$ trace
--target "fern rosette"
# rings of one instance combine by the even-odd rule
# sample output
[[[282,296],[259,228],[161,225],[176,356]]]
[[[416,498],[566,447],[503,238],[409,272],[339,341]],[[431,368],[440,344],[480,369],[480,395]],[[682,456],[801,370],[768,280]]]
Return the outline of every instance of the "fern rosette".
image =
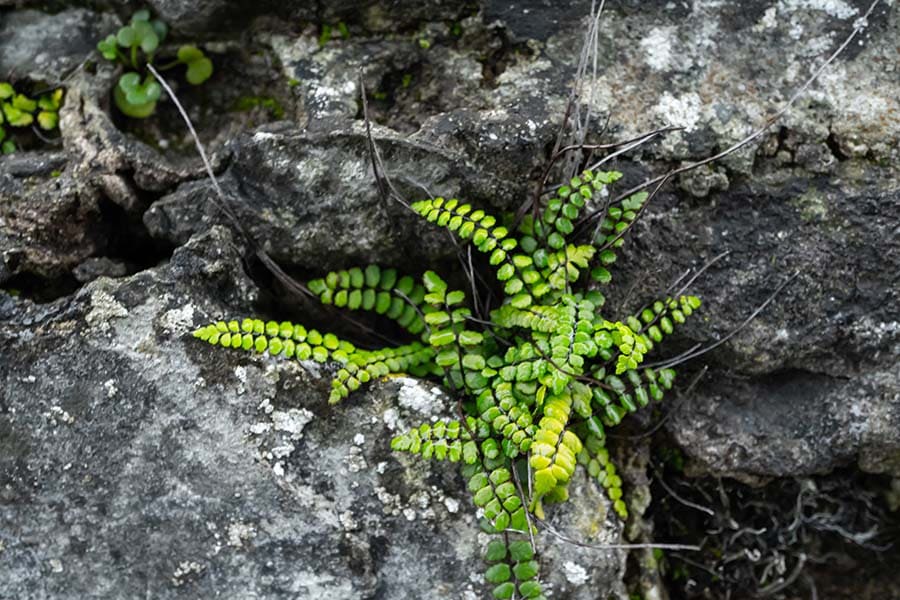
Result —
[[[543,593],[534,539],[547,504],[568,500],[570,482],[579,475],[579,466],[606,491],[615,512],[623,519],[628,516],[622,481],[606,447],[606,430],[619,424],[626,415],[663,398],[676,376],[671,368],[654,369],[643,366],[645,356],[701,305],[694,295],[665,298],[620,321],[606,317],[604,287],[612,281],[611,269],[626,232],[647,200],[647,194],[635,194],[609,209],[588,243],[578,243],[575,224],[587,205],[607,186],[621,178],[620,172],[585,172],[563,185],[536,213],[526,216],[512,232],[504,220],[455,199],[433,198],[414,203],[411,208],[430,223],[445,228],[486,255],[504,299],[486,315],[475,316],[466,292],[452,289],[437,273],[428,270],[418,279],[375,265],[336,271],[308,283],[308,289],[324,304],[355,311],[368,311],[391,319],[417,340],[398,347],[362,350],[346,340],[292,323],[259,320],[221,321],[197,329],[195,336],[212,344],[290,359],[337,363],[330,400],[337,403],[371,380],[393,374],[438,375],[457,401],[454,418],[423,424],[392,438],[391,449],[426,459],[459,463],[484,529],[497,537],[487,546],[485,578],[494,598],[542,598]]]

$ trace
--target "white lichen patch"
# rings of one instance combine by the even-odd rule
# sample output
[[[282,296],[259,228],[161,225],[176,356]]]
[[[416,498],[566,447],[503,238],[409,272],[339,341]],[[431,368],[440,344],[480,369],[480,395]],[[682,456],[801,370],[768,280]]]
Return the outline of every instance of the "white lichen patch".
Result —
[[[237,366],[234,370],[235,379],[239,382],[236,391],[238,395],[242,395],[246,392],[247,370],[245,366]]]
[[[383,421],[385,425],[389,431],[396,431],[399,425],[400,418],[397,410],[393,408],[388,408],[383,414]]]
[[[272,430],[273,426],[272,422],[258,422],[251,425],[247,430],[253,435],[261,435]]]
[[[280,459],[288,457],[293,454],[296,449],[294,445],[289,443],[282,445],[276,446],[271,449],[270,453],[272,458]]]
[[[359,528],[359,523],[354,519],[352,511],[348,510],[343,512],[339,516],[339,521],[341,525],[345,531],[350,531],[355,530]]]
[[[843,0],[782,0],[779,4],[780,10],[788,12],[805,11],[815,10],[824,12],[832,17],[840,19],[848,19],[858,14],[858,9],[852,6]]]
[[[227,531],[227,544],[233,547],[242,548],[245,542],[255,537],[256,531],[254,527],[239,521],[228,524]]]
[[[444,504],[446,508],[449,513],[454,514],[458,513],[460,505],[459,501],[449,496],[444,498]]]
[[[161,326],[168,331],[181,332],[190,330],[194,324],[194,316],[195,310],[193,304],[189,303],[179,308],[173,309],[167,311],[161,316],[160,321]]]
[[[205,566],[195,561],[182,561],[173,573],[171,580],[176,587],[179,587],[185,583],[191,576],[200,575],[205,570]]]
[[[571,561],[566,561],[563,565],[563,571],[567,581],[576,586],[585,584],[589,579],[588,574],[585,568]]]
[[[777,6],[773,6],[766,9],[763,16],[754,28],[755,31],[770,30],[775,28],[778,24],[777,13]]]
[[[374,489],[376,496],[383,505],[383,513],[386,515],[399,515],[401,510],[401,499],[399,495],[392,494],[383,487],[378,486]]]
[[[654,112],[660,116],[667,124],[684,128],[685,133],[693,132],[700,120],[701,100],[698,94],[689,92],[677,98],[668,92],[664,92],[654,108]]]
[[[106,391],[107,398],[113,398],[118,394],[118,389],[113,379],[109,379],[103,383],[103,386]]]
[[[273,411],[271,415],[273,425],[275,430],[284,432],[289,434],[291,440],[299,440],[302,436],[303,429],[314,417],[313,413],[308,410],[292,408],[286,411]]]
[[[43,413],[44,418],[48,420],[52,426],[56,426],[61,423],[69,425],[73,424],[75,420],[73,416],[59,406],[53,404],[48,412]]]
[[[345,463],[349,472],[356,473],[364,471],[368,469],[368,465],[361,449],[356,446],[352,446],[348,450],[344,458]]]
[[[668,27],[655,27],[650,30],[640,43],[643,53],[644,60],[653,70],[660,71],[665,71],[670,69],[673,52],[673,36],[675,31],[675,27],[670,26]]]
[[[396,380],[400,382],[401,387],[398,393],[398,402],[401,407],[425,416],[436,418],[442,407],[441,397],[442,395],[440,389],[436,387],[427,390],[420,381],[411,378],[403,377]]]
[[[86,322],[92,327],[96,327],[105,332],[109,329],[110,321],[114,318],[125,318],[129,314],[126,308],[121,304],[110,294],[103,290],[98,290],[91,294],[91,309],[87,314],[85,318]]]

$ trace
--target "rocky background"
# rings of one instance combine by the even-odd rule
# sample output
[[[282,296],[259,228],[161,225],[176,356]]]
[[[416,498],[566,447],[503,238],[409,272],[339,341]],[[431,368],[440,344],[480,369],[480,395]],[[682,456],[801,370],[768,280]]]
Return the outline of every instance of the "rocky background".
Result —
[[[0,79],[66,87],[59,138],[0,159],[0,598],[481,598],[481,537],[463,483],[452,468],[393,457],[387,447],[393,432],[447,411],[450,402],[436,384],[405,379],[375,384],[337,408],[327,406],[328,370],[214,350],[188,335],[195,326],[223,317],[257,315],[331,325],[335,317],[280,290],[213,206],[201,165],[170,101],[146,122],[124,119],[109,102],[117,73],[91,49],[141,6],[130,2],[0,1]],[[613,305],[627,315],[689,268],[730,250],[693,288],[706,304],[669,352],[721,339],[794,272],[800,274],[747,329],[684,369],[683,386],[705,365],[709,370],[692,391],[625,427],[636,435],[669,416],[653,436],[618,438],[615,448],[634,516],[620,524],[602,493],[586,479],[575,483],[571,502],[550,517],[557,530],[589,544],[641,541],[704,542],[710,552],[682,555],[590,549],[544,536],[543,567],[555,599],[718,597],[743,568],[757,579],[732,593],[776,597],[900,598],[887,539],[897,535],[900,469],[900,10],[893,0],[882,0],[862,34],[769,134],[742,152],[679,179],[654,201],[617,264]],[[368,92],[374,135],[395,185],[411,200],[426,194],[456,196],[495,209],[518,207],[534,188],[563,115],[590,8],[588,0],[194,1],[150,0],[147,5],[172,28],[174,39],[202,44],[215,63],[214,77],[196,90],[174,79],[240,220],[282,266],[298,277],[374,260],[417,272],[433,266],[460,271],[447,239],[379,196],[373,182],[362,121],[359,76]],[[669,123],[685,128],[616,162],[630,183],[721,150],[762,124],[844,38],[870,3],[857,0],[616,1],[606,3],[593,101],[608,143]],[[795,514],[809,535],[761,544],[779,526],[773,515]],[[837,525],[816,527],[823,496]],[[720,565],[723,538],[742,559]],[[794,574],[798,555],[809,565]]]

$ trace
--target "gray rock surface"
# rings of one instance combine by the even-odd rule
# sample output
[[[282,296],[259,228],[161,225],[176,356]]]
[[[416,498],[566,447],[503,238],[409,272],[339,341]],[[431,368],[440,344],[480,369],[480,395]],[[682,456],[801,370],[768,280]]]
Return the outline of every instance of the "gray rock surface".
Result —
[[[102,68],[70,79],[61,124],[63,150],[0,158],[0,283],[67,277],[90,283],[49,305],[0,295],[0,598],[158,597],[373,598],[479,597],[479,538],[462,483],[453,470],[393,457],[386,448],[395,419],[410,424],[436,413],[413,408],[440,400],[429,385],[404,380],[378,384],[336,409],[326,406],[327,370],[214,351],[185,334],[207,319],[267,310],[266,293],[241,268],[248,249],[223,229],[198,160],[168,153],[125,132],[108,111],[114,71]],[[692,289],[706,305],[680,332],[676,349],[721,340],[794,271],[800,274],[756,320],[730,340],[685,368],[682,383],[705,363],[711,368],[692,394],[674,403],[666,429],[687,455],[689,471],[755,480],[826,472],[844,466],[900,477],[900,178],[897,167],[900,142],[900,18],[896,3],[881,2],[864,33],[772,131],[745,151],[680,178],[655,200],[618,259],[608,307],[617,318],[640,307],[687,269],[730,250]],[[284,123],[252,128],[213,148],[214,167],[242,223],[285,268],[308,272],[375,261],[415,270],[457,266],[450,238],[379,198],[372,181],[358,99],[361,70],[387,171],[405,196],[454,195],[496,211],[517,207],[530,196],[562,117],[589,2],[483,2],[474,16],[466,2],[325,3],[292,31],[262,19],[240,40],[233,28],[263,14],[302,16],[303,4],[155,1],[151,5],[180,32],[262,50],[274,75],[293,82]],[[601,122],[610,117],[603,141],[620,140],[668,123],[685,128],[614,163],[632,182],[724,149],[765,121],[847,34],[868,3],[854,0],[762,0],[740,3],[607,2],[593,103]],[[624,555],[563,545],[545,538],[545,563],[558,598],[624,597]],[[599,543],[646,535],[633,522],[627,537],[594,486],[580,482],[567,511],[553,514],[554,524],[574,538]],[[134,253],[178,249],[123,279],[95,276],[121,273],[122,258],[107,254],[113,233],[134,238]],[[1,23],[62,23],[76,13],[106,28],[111,15],[73,9],[54,15],[7,9]],[[48,77],[78,53],[44,38],[49,55],[19,72]],[[627,485],[640,509],[650,502],[641,475],[648,459],[643,445]],[[319,45],[316,24],[348,22],[352,35]],[[0,34],[0,59],[28,65],[28,57]]]
[[[413,265],[453,256],[457,250],[446,233],[430,228],[416,215],[398,203],[383,200],[372,182],[363,124],[345,124],[329,129],[321,121],[313,133],[278,124],[237,138],[232,147],[234,158],[221,180],[240,221],[278,261],[318,270],[377,260],[385,264]],[[373,135],[392,166],[391,177],[406,197],[421,198],[429,194],[468,198],[492,198],[507,196],[510,190],[524,191],[523,182],[499,178],[462,153],[401,137],[389,130],[376,127]],[[204,181],[189,183],[153,204],[143,218],[149,230],[156,237],[179,245],[188,239],[192,233],[207,227],[210,221],[226,221],[209,199],[210,189]]]
[[[83,8],[70,8],[52,15],[36,10],[22,10],[0,15],[0,41],[0,78],[5,81],[8,77],[13,80],[30,79],[50,85],[57,85],[91,55],[99,41],[118,26],[120,22],[114,15],[106,13],[98,14]]]
[[[102,250],[105,240],[97,195],[91,193],[73,179],[67,168],[67,156],[63,154],[20,153],[7,158],[0,166],[0,284],[17,275],[25,273],[51,279],[64,275],[81,261]]]
[[[687,194],[663,196],[637,231],[634,250],[622,262],[623,286],[631,295],[612,294],[626,306],[636,308],[682,270],[727,249],[732,253],[725,268],[715,268],[696,287],[709,307],[687,335],[697,342],[713,342],[747,317],[774,286],[799,268],[801,275],[757,321],[707,359],[751,378],[745,386],[732,385],[732,374],[708,379],[669,427],[701,470],[729,474],[779,475],[818,472],[857,460],[866,470],[897,473],[897,274],[900,270],[895,228],[899,209],[895,166],[900,129],[896,71],[895,11],[886,6],[876,10],[861,49],[847,52],[764,140],[718,164],[681,177],[677,187]],[[600,114],[611,113],[610,129],[620,140],[668,123],[685,127],[618,164],[634,181],[682,161],[703,158],[739,140],[800,85],[822,52],[836,45],[862,11],[862,4],[782,2],[756,5],[746,11],[700,6],[691,12],[661,4],[643,12],[629,5],[611,8],[604,19],[601,44],[618,50],[603,54],[593,103]],[[423,120],[410,138],[443,150],[433,160],[465,160],[480,177],[494,177],[498,187],[457,188],[460,196],[483,205],[514,207],[530,192],[527,183],[540,163],[534,149],[549,144],[564,107],[567,79],[580,38],[557,30],[531,55],[519,55],[490,84],[480,76],[482,85]],[[459,72],[470,49],[436,46],[419,55],[403,42],[338,41],[320,50],[313,39],[273,37],[270,42],[288,76],[299,78],[309,129],[330,130],[334,121],[355,116],[358,87],[337,65],[364,65],[368,89],[378,88],[386,73],[410,71],[417,60],[430,61],[434,72]],[[346,265],[365,257],[405,255],[396,233],[371,214],[377,197],[354,183],[339,199],[358,198],[338,219],[276,222],[255,229],[276,256],[302,266],[334,264],[310,247],[309,231],[337,240],[349,230],[366,232],[353,244],[339,243],[329,258]],[[199,203],[191,185],[152,207],[146,218],[153,233],[178,243],[195,229]],[[255,205],[275,203],[274,214],[297,201],[307,207],[329,206],[327,194],[310,199],[308,184],[250,175],[273,183],[261,197],[239,191]],[[492,4],[485,8],[485,21],[517,25],[530,7],[505,8]],[[405,183],[422,165],[403,154],[387,157],[388,171]],[[253,170],[285,156],[278,145],[267,147],[263,160],[250,160]],[[427,97],[446,86],[444,77],[413,84]],[[476,31],[479,25],[470,21],[465,31],[473,47],[491,47]],[[359,139],[349,154],[349,165],[360,165],[365,152]],[[747,53],[775,42],[779,51],[768,58]],[[417,116],[422,112],[401,93],[395,101]],[[767,401],[799,408],[775,416]],[[425,244],[421,256],[434,260],[445,254]],[[439,182],[427,184],[434,195],[454,193]],[[237,153],[266,145],[239,140]],[[292,163],[302,162],[308,149],[304,143]],[[265,213],[253,210],[248,222],[264,220]],[[817,392],[804,404],[811,379]],[[426,233],[413,223],[416,240]],[[389,126],[405,126],[388,115]],[[778,385],[796,377],[798,385]]]
[[[453,410],[453,404],[438,388],[406,378],[377,384],[337,407],[327,405],[330,368],[313,363],[286,362],[211,347],[189,335],[192,328],[220,317],[243,314],[256,298],[256,288],[242,270],[240,250],[227,230],[215,228],[178,248],[167,265],[121,279],[98,278],[70,297],[45,306],[3,297],[0,336],[5,358],[0,364],[0,545],[2,598],[140,597],[148,593],[155,598],[222,597],[376,598],[480,597],[481,551],[484,545],[467,492],[453,465],[397,457],[388,448],[392,435]],[[551,585],[565,598],[594,598],[597,590],[619,595],[625,554],[578,549],[548,538],[544,563]],[[596,544],[619,540],[621,530],[604,496],[586,480],[573,486],[573,502],[552,511],[553,523],[564,534]]]

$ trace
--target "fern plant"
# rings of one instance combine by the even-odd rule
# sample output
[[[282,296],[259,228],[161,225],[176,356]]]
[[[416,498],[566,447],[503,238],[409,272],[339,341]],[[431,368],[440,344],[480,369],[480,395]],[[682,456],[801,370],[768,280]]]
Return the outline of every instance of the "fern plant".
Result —
[[[588,203],[622,174],[587,170],[564,185],[534,213],[514,224],[512,215],[503,220],[455,199],[432,198],[412,204],[412,209],[427,221],[450,231],[485,254],[504,293],[502,304],[485,319],[475,318],[465,292],[450,288],[442,277],[429,270],[418,279],[375,265],[332,272],[307,284],[322,303],[354,311],[370,311],[393,320],[418,340],[398,347],[366,351],[334,335],[291,323],[249,319],[216,322],[197,329],[193,335],[211,344],[290,359],[337,363],[329,401],[336,404],[370,380],[394,374],[441,377],[447,388],[460,399],[458,418],[423,424],[392,439],[393,450],[433,460],[459,463],[486,531],[496,535],[485,550],[486,578],[494,598],[543,598],[533,537],[538,531],[534,522],[545,518],[545,506],[568,499],[568,485],[579,465],[606,490],[616,513],[624,520],[628,515],[620,478],[606,448],[606,430],[619,424],[626,415],[663,398],[676,376],[670,367],[657,370],[641,365],[647,354],[701,305],[697,296],[666,297],[619,321],[606,318],[604,288],[612,280],[609,268],[615,261],[625,233],[648,198],[644,191],[608,210],[590,243],[574,243],[575,223]]]
[[[10,154],[16,151],[16,143],[9,135],[4,125],[14,128],[23,128],[32,126],[36,123],[42,130],[49,131],[56,129],[59,121],[58,112],[61,106],[64,92],[62,88],[54,88],[32,98],[25,94],[17,92],[11,83],[0,81],[0,154]]]

